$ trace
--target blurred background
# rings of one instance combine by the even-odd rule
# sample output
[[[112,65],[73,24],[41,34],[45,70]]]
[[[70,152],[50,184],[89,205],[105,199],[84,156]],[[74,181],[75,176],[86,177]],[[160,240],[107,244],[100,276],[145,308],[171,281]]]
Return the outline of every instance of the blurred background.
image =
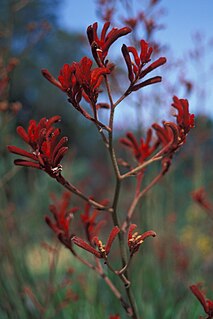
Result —
[[[154,57],[167,56],[167,64],[155,72],[163,77],[163,82],[146,88],[141,92],[129,97],[118,107],[115,118],[115,137],[116,153],[127,160],[129,155],[119,143],[119,138],[124,136],[127,130],[133,131],[138,137],[145,136],[146,130],[154,122],[160,123],[173,117],[173,112],[170,107],[173,95],[189,100],[190,112],[195,114],[196,126],[187,138],[187,142],[175,156],[170,171],[160,183],[149,191],[138,206],[134,221],[143,231],[154,229],[159,236],[145,244],[132,266],[133,290],[143,317],[151,319],[162,318],[197,318],[204,311],[187,287],[192,283],[203,282],[210,297],[213,290],[213,243],[212,238],[213,172],[212,168],[213,150],[213,113],[212,78],[213,64],[212,55],[213,45],[212,22],[213,4],[211,0],[184,1],[154,0],[84,0],[80,1],[64,0],[2,0],[0,10],[0,153],[0,256],[1,260],[0,283],[0,319],[48,318],[103,319],[116,312],[125,318],[125,314],[104,283],[92,273],[88,277],[85,267],[77,262],[56,240],[44,221],[53,193],[60,198],[63,188],[42,172],[13,166],[13,155],[7,152],[6,145],[24,146],[15,131],[18,124],[26,128],[30,119],[38,120],[43,117],[49,117],[57,114],[63,116],[60,125],[63,134],[69,137],[69,152],[63,163],[64,175],[87,194],[100,199],[112,199],[114,182],[110,161],[94,127],[78,114],[66,100],[66,96],[42,77],[41,69],[46,67],[56,78],[63,64],[79,60],[86,55],[92,58],[86,35],[86,28],[97,20],[100,31],[105,20],[110,20],[113,26],[120,27],[128,25],[133,29],[132,36],[123,37],[110,49],[109,58],[116,66],[112,83],[114,98],[119,97],[128,84],[125,65],[120,50],[122,43],[137,46],[141,38],[147,41],[154,47]],[[120,218],[124,217],[126,208],[130,205],[134,181],[129,181],[123,186],[120,203]],[[84,210],[84,203],[73,195],[70,206],[78,205],[80,209],[73,223],[73,232],[77,234],[83,233],[80,215]],[[159,165],[155,165],[146,172],[145,186],[157,173]],[[106,121],[108,117],[108,110],[101,110],[101,120]],[[106,216],[106,235],[112,225]],[[107,97],[102,92],[101,102]],[[80,252],[88,258],[92,257]]]

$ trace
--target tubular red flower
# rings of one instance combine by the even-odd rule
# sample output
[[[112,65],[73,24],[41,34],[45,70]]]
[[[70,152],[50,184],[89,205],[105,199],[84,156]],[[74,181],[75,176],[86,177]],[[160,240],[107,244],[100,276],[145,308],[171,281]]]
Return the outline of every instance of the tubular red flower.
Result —
[[[152,126],[156,133],[160,144],[162,144],[164,148],[161,155],[167,154],[167,158],[171,159],[174,152],[185,143],[187,135],[190,129],[194,127],[194,114],[190,114],[189,111],[188,101],[184,99],[180,99],[174,96],[172,106],[178,110],[178,114],[174,116],[177,118],[177,124],[172,122],[163,122],[163,127],[156,123],[155,122]]]
[[[152,47],[149,47],[148,43],[146,41],[142,40],[140,42],[141,49],[140,56],[138,53],[135,47],[130,46],[128,47],[125,45],[122,46],[122,52],[127,66],[128,72],[128,76],[131,84],[127,92],[128,94],[132,92],[132,91],[136,91],[145,86],[152,84],[157,83],[161,81],[161,77],[160,76],[156,76],[136,85],[136,82],[140,79],[142,79],[145,75],[158,67],[162,65],[166,62],[166,58],[162,57],[150,64],[145,70],[144,67],[151,59],[151,55],[153,51]],[[131,60],[130,56],[130,52],[133,56],[133,60]]]
[[[63,89],[63,88],[60,82],[56,79],[54,77],[47,69],[42,69],[42,71],[41,71],[43,76],[50,82],[54,85],[61,89],[62,91]]]
[[[133,71],[132,64],[128,48],[127,47],[124,43],[121,49],[127,66],[128,72],[128,77],[131,83],[134,81],[134,75]]]
[[[139,163],[143,163],[157,148],[159,143],[158,142],[154,142],[153,144],[152,137],[152,130],[151,128],[147,130],[146,140],[145,138],[145,140],[141,138],[140,141],[140,143],[138,143],[135,137],[132,132],[128,132],[126,135],[126,138],[122,138],[121,137],[120,142],[125,145],[132,150],[133,154],[135,158]],[[152,142],[152,146],[151,144]]]
[[[97,32],[98,24],[96,21],[94,24],[89,26],[87,29],[87,34],[88,38],[92,51],[93,56],[97,64],[101,67],[105,66],[105,59],[108,53],[108,51],[111,45],[119,38],[131,32],[131,29],[128,27],[124,27],[120,29],[116,28],[112,28],[110,32],[107,35],[107,32],[110,26],[110,22],[106,22],[103,27],[100,38],[99,39]]]
[[[179,99],[178,97],[174,96],[172,106],[177,109],[178,113],[176,116],[177,120],[177,124],[179,125],[180,129],[182,129],[185,136],[188,132],[189,132],[192,127],[193,129],[195,125],[194,120],[194,114],[190,114],[189,111],[189,107],[188,100],[186,99]]]
[[[62,90],[66,92],[70,90],[75,87],[76,83],[75,73],[75,69],[73,64],[69,65],[70,64],[64,64],[63,68],[60,70],[60,74],[58,77],[58,79],[61,84]]]
[[[86,242],[82,239],[76,236],[73,236],[72,238],[72,242],[78,246],[86,250],[94,255],[98,258],[102,258],[106,259],[109,253],[113,242],[120,230],[119,229],[117,226],[115,226],[110,233],[108,238],[106,246],[104,245],[103,244],[101,240],[96,236],[93,238],[92,243],[96,245],[98,248],[98,250],[97,250],[91,245]]]
[[[106,223],[105,220],[98,220],[99,215],[100,213],[97,209],[93,209],[90,203],[86,203],[84,209],[84,213],[80,215],[81,217],[82,222],[84,226],[85,232],[88,240],[92,245],[92,239],[96,236],[98,236],[101,229],[104,225]],[[102,205],[105,205],[109,202],[106,200],[104,200],[100,202]],[[92,196],[91,199],[93,199]]]
[[[140,59],[141,63],[144,64],[148,63],[150,60],[151,55],[153,51],[153,48],[148,46],[148,44],[145,40],[141,40],[140,43],[141,48]]]
[[[155,232],[151,230],[144,233],[140,235],[139,236],[137,232],[133,233],[134,229],[138,226],[135,224],[131,224],[129,228],[128,235],[128,242],[129,250],[132,257],[138,250],[139,250],[140,246],[146,238],[151,237],[149,236],[155,237],[156,235],[156,233]]]
[[[98,258],[102,258],[102,256],[100,252],[98,251],[93,247],[87,243],[81,238],[76,236],[73,236],[72,239],[71,239],[74,244],[85,250],[86,250],[94,255]]]
[[[42,118],[37,125],[35,120],[30,120],[27,133],[24,128],[20,126],[17,128],[17,132],[22,139],[28,144],[29,144],[32,150],[33,151],[29,152],[15,146],[8,146],[8,150],[12,153],[21,155],[31,160],[19,159],[14,161],[15,165],[31,167],[43,170],[48,173],[52,177],[56,178],[61,171],[62,167],[60,163],[64,155],[67,151],[68,147],[66,146],[68,139],[67,137],[63,137],[58,141],[60,133],[59,129],[52,126],[60,120],[60,116],[54,116],[50,119]]]
[[[213,317],[213,300],[210,300],[206,298],[205,294],[201,291],[199,287],[200,285],[198,284],[196,285],[192,285],[191,284],[190,289],[192,292],[196,297],[199,301],[203,307],[204,310],[208,316],[208,318],[206,319],[212,319]]]
[[[58,87],[67,94],[72,105],[79,111],[83,114],[86,112],[81,108],[79,104],[83,96],[88,103],[96,104],[99,92],[99,88],[103,79],[103,76],[111,72],[109,68],[105,67],[100,67],[92,69],[92,60],[85,56],[78,62],[74,62],[70,65],[71,64],[65,64],[60,71],[60,75],[58,77],[58,81],[46,70],[41,71],[45,78]]]
[[[105,249],[106,253],[106,255],[108,255],[110,251],[112,244],[115,238],[120,231],[120,230],[118,226],[117,226],[113,227],[113,228],[108,238]]]
[[[71,196],[70,192],[65,191],[62,195],[60,199],[56,198],[54,195],[52,196],[54,203],[49,206],[49,209],[53,216],[53,222],[49,216],[45,216],[45,220],[48,225],[56,234],[63,243],[65,246],[70,247],[69,245],[71,244],[70,240],[71,236],[70,229],[70,223],[73,217],[74,213],[76,213],[78,209],[77,207],[69,208]]]
[[[143,78],[144,76],[160,66],[166,63],[166,59],[165,57],[161,57],[155,61],[140,73],[140,78]]]
[[[80,86],[88,97],[91,102],[96,103],[98,95],[98,89],[103,79],[103,75],[109,74],[110,72],[109,68],[103,67],[96,68],[92,70],[91,69],[92,65],[92,61],[88,58],[84,56],[79,63],[74,62],[75,71],[75,75],[78,82]]]
[[[157,83],[161,82],[162,78],[161,76],[156,76],[151,78],[150,78],[142,82],[131,87],[131,92],[136,91],[143,87]]]

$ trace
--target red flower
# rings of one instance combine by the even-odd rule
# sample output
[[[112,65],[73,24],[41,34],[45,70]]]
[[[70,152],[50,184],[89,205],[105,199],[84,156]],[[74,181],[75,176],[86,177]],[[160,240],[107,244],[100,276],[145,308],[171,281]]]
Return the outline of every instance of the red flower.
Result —
[[[104,246],[97,236],[93,238],[93,242],[98,248],[98,250],[97,250],[92,246],[79,237],[75,236],[72,237],[72,242],[78,246],[86,250],[94,255],[98,258],[102,258],[106,259],[109,253],[113,242],[120,230],[117,226],[115,226],[110,233],[107,242]]]
[[[128,235],[128,242],[129,250],[132,257],[138,250],[139,250],[140,246],[144,241],[146,238],[151,236],[154,237],[156,236],[156,234],[155,232],[151,230],[144,233],[140,235],[138,235],[138,232],[133,233],[134,229],[138,226],[135,224],[131,224],[129,228]]]
[[[127,66],[128,72],[128,76],[131,84],[129,90],[128,89],[128,94],[133,91],[135,91],[147,85],[148,85],[162,81],[160,76],[156,76],[140,83],[136,85],[136,82],[144,77],[144,76],[160,66],[166,63],[166,59],[165,57],[161,57],[157,60],[152,63],[147,67],[144,70],[144,66],[151,60],[151,56],[153,49],[149,46],[147,42],[141,39],[140,43],[141,49],[141,51],[140,56],[138,53],[135,47],[130,46],[128,47],[124,44],[122,47],[122,52]],[[133,61],[131,60],[130,53],[133,55]]]
[[[88,99],[92,102],[96,104],[99,91],[98,90],[101,83],[103,79],[103,75],[109,74],[110,72],[109,68],[103,67],[96,68],[92,70],[91,69],[92,65],[92,61],[89,58],[85,57],[78,63],[74,63],[76,77],[79,84],[82,88],[84,92],[86,95],[86,99]]]
[[[192,127],[193,129],[195,125],[194,120],[194,114],[190,114],[189,111],[189,107],[188,100],[186,99],[179,99],[178,97],[174,96],[172,106],[178,110],[178,114],[176,115],[175,115],[177,119],[177,123],[180,129],[181,136],[183,139],[184,141],[185,137]]]
[[[155,130],[158,137],[159,141],[165,148],[166,144],[169,147],[164,149],[164,154],[167,153],[171,156],[179,147],[185,143],[187,135],[190,129],[194,127],[194,114],[189,113],[188,101],[185,99],[180,99],[174,96],[172,106],[178,110],[178,114],[174,116],[177,118],[177,123],[169,122],[163,122],[163,127],[155,123],[152,126]]]
[[[8,146],[8,150],[13,153],[26,157],[28,159],[16,159],[14,162],[15,165],[26,166],[35,168],[43,170],[48,173],[52,177],[57,177],[60,173],[62,169],[60,163],[64,155],[68,149],[65,145],[67,144],[68,138],[63,136],[59,141],[60,130],[52,125],[60,120],[60,116],[55,116],[49,119],[42,118],[37,125],[36,120],[32,120],[29,122],[28,131],[27,131],[21,126],[17,126],[17,132],[26,143],[29,144],[32,150],[29,152],[15,146]]]
[[[83,95],[86,100],[95,104],[97,101],[99,91],[99,87],[103,79],[103,75],[111,73],[109,69],[105,67],[99,67],[91,70],[92,64],[92,60],[84,56],[79,62],[74,62],[70,65],[66,63],[61,70],[57,80],[52,76],[48,70],[44,69],[42,71],[43,76],[49,81],[53,84],[58,87],[63,91],[67,93],[70,101],[74,107],[79,108],[79,104]]]
[[[152,129],[148,129],[145,141],[142,137],[140,140],[140,143],[138,143],[135,137],[132,132],[129,132],[126,134],[126,138],[122,138],[121,137],[120,142],[132,150],[134,156],[139,163],[143,163],[156,149],[159,143],[154,143],[152,146],[150,145],[152,140]]]
[[[106,22],[103,27],[100,38],[99,39],[97,32],[98,24],[96,21],[94,24],[89,26],[87,29],[87,34],[89,42],[91,46],[93,56],[98,66],[102,67],[106,65],[107,61],[105,63],[105,59],[108,53],[108,51],[111,45],[119,38],[131,32],[131,29],[128,27],[124,27],[120,29],[116,28],[112,28],[110,32],[107,34],[110,24],[110,22]]]
[[[116,315],[112,315],[108,318],[111,319],[120,319],[120,317],[117,313]]]
[[[64,64],[64,65],[60,71],[60,73],[58,77],[58,80],[54,78],[48,70],[44,69],[42,69],[42,73],[45,78],[54,85],[61,89],[64,93],[65,91],[69,97],[69,100],[75,108],[78,108],[82,97],[82,89],[76,78],[75,73],[75,69],[74,64],[68,65],[70,64]]]
[[[54,195],[53,199],[55,203],[51,205],[50,204],[49,209],[53,216],[54,220],[54,223],[49,216],[46,216],[45,219],[46,222],[49,226],[56,234],[59,238],[66,246],[70,247],[70,242],[71,244],[70,237],[71,239],[70,228],[70,223],[73,217],[73,214],[79,209],[76,207],[70,209],[69,206],[70,202],[71,194],[70,192],[64,192],[62,195],[61,199],[59,201]]]
[[[155,123],[152,124],[153,129],[156,131],[156,134],[158,138],[159,144],[161,144],[163,147],[163,154],[171,155],[172,157],[172,153],[174,153],[179,146],[180,143],[182,143],[179,136],[179,129],[177,125],[175,123],[171,122],[167,122],[163,121],[163,125],[161,127],[159,124]]]
[[[190,288],[193,294],[194,294],[201,304],[203,306],[204,310],[208,316],[206,319],[210,319],[213,318],[213,300],[211,300],[207,299],[205,295],[199,288],[200,285],[198,284],[196,285],[194,285],[190,286]]]
[[[103,220],[97,221],[97,218],[100,213],[97,209],[93,209],[92,213],[91,211],[92,207],[91,206],[88,202],[85,206],[84,213],[80,215],[84,226],[88,241],[92,244],[92,239],[99,234],[100,230],[105,223],[105,221]],[[107,201],[106,200],[101,202],[102,205],[105,205],[109,202]]]

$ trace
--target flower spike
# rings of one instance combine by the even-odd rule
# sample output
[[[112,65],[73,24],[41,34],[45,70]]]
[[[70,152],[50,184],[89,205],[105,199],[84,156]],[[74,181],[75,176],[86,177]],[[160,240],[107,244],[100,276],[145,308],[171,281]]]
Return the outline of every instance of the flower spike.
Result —
[[[72,242],[78,246],[86,250],[94,255],[98,258],[102,258],[106,259],[109,253],[113,242],[120,230],[118,227],[119,226],[115,226],[110,233],[108,238],[106,246],[104,245],[103,244],[101,240],[96,236],[93,238],[92,242],[97,246],[98,250],[97,250],[92,246],[79,237],[75,236],[72,237]]]
[[[110,26],[110,22],[106,22],[103,27],[100,38],[98,36],[97,31],[98,25],[97,21],[94,24],[89,26],[87,29],[87,34],[88,38],[92,51],[93,56],[98,66],[102,67],[106,65],[105,59],[108,53],[108,51],[111,45],[119,38],[131,32],[131,29],[128,27],[124,27],[120,29],[116,28],[112,28],[110,32],[107,35],[107,32]]]
[[[53,221],[49,216],[45,216],[45,220],[49,227],[55,232],[59,239],[66,247],[70,248],[70,243],[71,245],[70,238],[71,238],[70,227],[71,220],[73,219],[74,214],[78,211],[78,207],[69,208],[70,201],[71,197],[71,193],[66,191],[62,194],[62,198],[58,200],[53,194],[53,199],[54,203],[48,207],[53,216]]]
[[[146,139],[141,138],[139,144],[132,132],[127,132],[126,136],[125,138],[121,138],[120,141],[123,145],[127,146],[132,152],[135,158],[140,164],[144,162],[149,156],[153,154],[153,153],[157,148],[159,144],[159,141],[152,143],[152,139],[153,135],[152,133],[152,129],[151,128],[147,130]]]
[[[197,285],[192,285],[191,284],[190,289],[192,292],[194,294],[201,304],[202,305],[205,312],[208,316],[207,319],[212,319],[213,317],[213,300],[211,300],[207,299],[205,295],[200,289],[199,284],[195,284]]]
[[[174,96],[172,106],[178,110],[178,114],[176,115],[175,115],[177,119],[177,123],[182,131],[183,129],[183,134],[185,135],[189,132],[192,127],[193,129],[195,125],[194,120],[194,114],[190,114],[189,111],[189,107],[188,100],[186,99],[179,99],[178,97]]]
[[[138,226],[135,224],[131,224],[129,228],[128,235],[128,244],[131,257],[132,256],[139,250],[140,246],[144,241],[147,238],[151,236],[154,237],[156,236],[156,234],[155,232],[151,230],[144,233],[140,235],[138,235],[138,232],[133,233],[134,229]]]
[[[28,159],[16,159],[14,162],[15,165],[30,167],[40,169],[48,173],[51,177],[55,178],[59,175],[62,170],[61,161],[68,149],[66,145],[68,141],[68,137],[63,137],[59,140],[60,130],[52,126],[60,120],[60,116],[54,116],[50,119],[42,118],[38,124],[33,119],[29,123],[27,132],[22,126],[17,126],[17,132],[22,139],[31,147],[31,151],[26,151],[18,147],[14,146],[8,146],[8,150],[12,153],[20,155]]]
[[[166,59],[165,57],[161,57],[157,60],[152,63],[146,68],[144,70],[144,66],[148,63],[149,63],[151,59],[151,55],[153,51],[152,47],[149,47],[148,43],[144,40],[141,40],[140,43],[141,50],[140,55],[138,53],[135,47],[130,46],[128,47],[124,44],[122,47],[122,52],[125,62],[127,66],[128,73],[128,77],[130,81],[130,86],[127,92],[127,94],[129,94],[134,91],[136,91],[145,86],[152,84],[157,83],[161,81],[161,77],[160,76],[156,76],[146,80],[138,84],[135,84],[146,75],[158,67],[166,63]],[[130,54],[133,56],[133,60],[131,59]]]
[[[104,225],[106,222],[105,220],[101,219],[102,220],[97,220],[98,216],[101,213],[96,209],[92,208],[91,204],[89,203],[87,203],[85,204],[84,213],[80,215],[85,231],[88,240],[92,245],[92,241],[95,236],[98,236],[101,229]],[[108,204],[108,200],[104,200],[100,202],[103,206],[104,205]],[[89,198],[93,199],[92,197]]]

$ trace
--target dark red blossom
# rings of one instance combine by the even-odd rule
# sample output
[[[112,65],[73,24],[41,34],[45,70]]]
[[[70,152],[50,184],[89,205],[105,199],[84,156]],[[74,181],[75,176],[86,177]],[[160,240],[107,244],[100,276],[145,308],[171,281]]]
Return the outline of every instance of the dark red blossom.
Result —
[[[74,62],[73,64],[75,68],[75,72],[76,78],[80,86],[83,90],[83,91],[86,95],[86,99],[89,99],[92,103],[96,103],[99,91],[99,87],[103,79],[103,75],[109,74],[110,72],[109,68],[103,67],[99,67],[92,70],[91,69],[92,65],[92,61],[89,58],[85,57],[78,63]]]
[[[53,125],[61,119],[60,116],[56,116],[49,118],[51,119],[42,118],[37,125],[36,120],[30,120],[27,132],[22,126],[17,126],[17,132],[24,141],[31,147],[31,151],[26,151],[18,147],[14,146],[8,146],[8,150],[13,153],[23,156],[28,159],[16,159],[14,162],[15,165],[26,166],[35,168],[43,170],[48,173],[52,177],[56,178],[61,171],[62,167],[60,163],[65,153],[67,152],[68,148],[66,145],[69,139],[66,137],[59,138],[60,133],[60,129],[54,127]]]
[[[60,73],[58,77],[58,81],[59,81],[61,86],[60,87],[62,90],[68,93],[71,90],[76,91],[76,95],[77,94],[79,90],[79,86],[76,79],[75,74],[75,68],[73,64],[69,65],[70,64],[64,64],[64,65],[60,71]]]
[[[158,142],[152,143],[152,129],[148,129],[146,136],[146,139],[141,138],[139,144],[132,132],[129,132],[127,133],[125,138],[121,138],[120,141],[120,142],[126,146],[130,149],[131,149],[135,158],[139,163],[143,163],[156,149],[157,148],[159,143]]]
[[[91,204],[89,203],[87,203],[85,204],[84,213],[80,215],[84,226],[87,238],[90,243],[92,243],[92,239],[96,236],[98,236],[99,232],[106,222],[105,220],[97,220],[100,214],[100,211],[96,209],[92,208]],[[103,201],[99,204],[105,205],[109,202],[106,200]]]
[[[180,129],[180,132],[182,136],[186,136],[190,130],[192,127],[193,129],[195,125],[194,120],[194,114],[190,114],[189,111],[189,107],[188,100],[186,99],[179,99],[178,97],[174,96],[172,106],[177,109],[178,113],[179,114],[175,115],[177,119],[177,123]]]
[[[60,71],[60,75],[58,76],[58,80],[53,77],[48,70],[44,69],[42,71],[43,76],[49,81],[53,84],[58,87],[63,91],[67,93],[70,101],[74,107],[78,108],[83,95],[83,97],[88,101],[88,100],[93,103],[96,103],[99,91],[99,87],[103,79],[103,75],[111,73],[109,69],[105,67],[100,67],[92,69],[92,60],[84,56],[79,62],[74,62],[71,64],[65,64]]]
[[[111,319],[120,319],[120,317],[117,313],[116,315],[112,315],[108,318]]]
[[[156,123],[153,123],[152,126],[155,131],[158,138],[159,144],[161,144],[163,147],[163,153],[166,154],[171,154],[178,148],[179,144],[181,141],[179,135],[179,131],[178,127],[175,123],[171,122],[167,122],[163,121],[162,126]]]
[[[132,257],[138,250],[139,250],[140,246],[144,241],[147,238],[151,236],[154,237],[156,236],[156,234],[155,232],[151,230],[144,233],[140,235],[138,235],[138,232],[133,233],[134,229],[138,226],[135,224],[131,224],[129,228],[128,235],[128,242],[129,250]]]
[[[73,215],[78,209],[77,207],[69,208],[71,196],[71,192],[64,192],[62,195],[61,199],[58,200],[55,196],[53,196],[54,204],[50,205],[49,209],[53,216],[54,220],[52,221],[50,217],[48,216],[45,217],[45,221],[49,226],[56,234],[59,238],[65,245],[66,246],[70,247],[70,242],[71,244],[70,237],[71,239],[70,228],[70,223],[73,217]]]
[[[163,127],[156,123],[155,122],[152,126],[155,130],[159,141],[162,146],[163,144],[163,154],[167,153],[171,157],[174,152],[181,146],[185,143],[187,134],[189,133],[190,129],[194,127],[194,114],[190,114],[189,111],[188,101],[185,99],[180,99],[174,95],[172,106],[178,110],[178,114],[173,116],[175,116],[177,120],[177,123],[163,121]]]
[[[119,38],[131,32],[131,29],[128,27],[124,27],[120,29],[114,27],[111,30],[107,35],[107,32],[110,26],[110,22],[106,22],[103,27],[100,37],[97,35],[98,24],[96,21],[94,24],[90,25],[87,29],[87,34],[88,38],[91,48],[93,56],[98,66],[102,67],[106,65],[105,59],[108,53],[108,51],[111,45]]]
[[[165,57],[161,57],[149,65],[148,67],[144,68],[145,65],[151,60],[151,56],[153,49],[148,44],[145,40],[141,40],[140,43],[141,50],[140,55],[138,53],[135,47],[130,46],[128,47],[124,44],[122,47],[122,52],[127,66],[128,72],[128,76],[131,84],[130,85],[130,89],[129,87],[128,93],[135,91],[145,86],[156,83],[161,81],[161,77],[160,76],[156,76],[152,78],[150,78],[138,84],[136,84],[136,82],[144,77],[144,76],[160,66],[166,63],[166,59]],[[133,58],[132,60],[130,54],[132,54]]]
[[[202,285],[198,284],[195,284],[197,285],[192,285],[191,284],[190,289],[192,292],[194,294],[201,304],[202,305],[205,312],[208,316],[206,319],[212,319],[213,317],[213,300],[210,300],[206,298],[205,294],[201,291],[200,286]]]
[[[82,89],[77,81],[75,74],[75,69],[73,64],[69,65],[70,64],[64,64],[64,65],[60,71],[60,75],[58,76],[58,80],[52,76],[50,72],[48,70],[44,69],[42,71],[43,76],[50,82],[54,85],[61,89],[64,93],[65,91],[69,97],[69,100],[75,108],[78,108],[80,102],[82,98]]]
[[[102,241],[96,236],[94,237],[92,241],[95,246],[97,246],[98,250],[94,248],[91,244],[89,244],[82,239],[82,238],[75,236],[72,237],[72,242],[78,246],[86,250],[91,253],[98,258],[102,258],[106,259],[109,253],[113,242],[120,230],[117,226],[115,226],[110,233],[107,241],[106,245],[103,245]]]

